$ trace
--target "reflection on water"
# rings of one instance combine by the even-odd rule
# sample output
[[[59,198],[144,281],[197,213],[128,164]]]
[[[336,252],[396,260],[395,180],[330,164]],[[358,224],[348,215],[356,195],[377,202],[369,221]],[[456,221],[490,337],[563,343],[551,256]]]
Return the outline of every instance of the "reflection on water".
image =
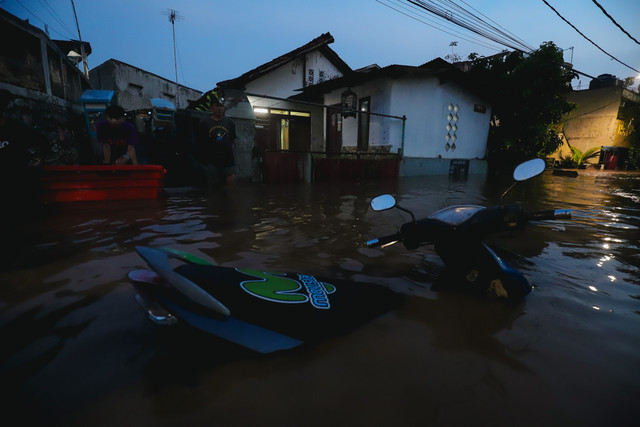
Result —
[[[404,425],[511,424],[529,423],[599,425],[626,422],[640,392],[638,323],[640,319],[639,176],[627,174],[581,174],[577,179],[544,175],[515,187],[507,201],[522,201],[528,209],[573,209],[573,220],[532,224],[515,236],[501,236],[490,239],[536,286],[524,303],[514,307],[430,290],[443,264],[429,246],[409,253],[399,244],[382,250],[364,248],[363,241],[394,232],[409,216],[398,210],[372,212],[367,204],[372,196],[389,192],[420,218],[452,204],[495,204],[511,182],[503,178],[452,180],[447,177],[412,178],[399,181],[305,185],[239,185],[231,190],[168,189],[165,197],[152,201],[85,203],[51,206],[2,224],[3,241],[0,260],[0,366],[5,410],[31,421],[75,425],[106,425],[134,419],[142,425],[210,425],[213,419],[224,425],[400,424]],[[133,250],[136,245],[165,246],[185,250],[223,265],[299,272],[382,284],[409,296],[401,309],[380,318],[350,335],[275,356],[259,357],[186,328],[158,329],[147,321],[133,299],[134,291],[125,278],[129,270],[146,267]]]

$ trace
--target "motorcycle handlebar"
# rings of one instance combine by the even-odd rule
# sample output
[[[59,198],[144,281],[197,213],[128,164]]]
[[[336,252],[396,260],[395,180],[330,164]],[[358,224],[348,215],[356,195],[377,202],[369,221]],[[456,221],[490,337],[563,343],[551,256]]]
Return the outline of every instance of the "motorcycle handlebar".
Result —
[[[407,249],[414,249],[426,243],[432,243],[452,236],[458,233],[467,233],[469,237],[480,238],[492,233],[509,229],[520,228],[527,221],[533,221],[563,219],[571,219],[571,210],[545,210],[529,213],[513,211],[511,215],[506,215],[501,209],[494,212],[482,211],[486,216],[477,219],[467,227],[463,224],[446,223],[438,219],[426,218],[419,221],[404,224],[398,233],[373,239],[366,242],[366,246],[370,248],[390,245],[397,242],[403,242]]]
[[[395,243],[401,240],[401,233],[396,233],[394,234],[385,236],[373,239],[366,242],[367,247],[374,247],[383,246]]]
[[[541,211],[533,212],[525,214],[528,221],[542,220],[563,219],[569,219],[572,217],[571,210],[545,210]]]

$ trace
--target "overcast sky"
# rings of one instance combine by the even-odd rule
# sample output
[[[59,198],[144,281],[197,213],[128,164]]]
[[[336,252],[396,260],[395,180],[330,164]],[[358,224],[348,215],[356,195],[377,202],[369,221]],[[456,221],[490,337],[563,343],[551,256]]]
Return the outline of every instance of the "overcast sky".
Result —
[[[179,83],[202,91],[214,88],[217,82],[235,77],[309,42],[323,33],[330,32],[336,41],[329,46],[354,69],[375,63],[381,66],[394,64],[419,65],[435,58],[455,54],[465,59],[471,51],[487,57],[506,48],[432,15],[419,15],[415,9],[407,8],[408,2],[397,0],[128,0],[74,0],[82,40],[91,43],[93,52],[88,59],[90,69],[114,58],[174,81],[175,73],[171,24],[166,14],[172,8],[180,14],[175,26]],[[615,60],[586,40],[552,11],[542,0],[457,0],[424,2],[446,8],[453,2],[534,47],[550,40],[565,50],[565,61],[572,61],[576,69],[593,76],[608,73],[621,78],[638,76],[640,68],[640,45],[618,28],[592,0],[547,0],[559,13]],[[52,39],[78,39],[71,0],[0,0],[0,7],[42,29],[47,25]],[[597,0],[613,19],[636,40],[640,40],[640,0]],[[588,88],[589,77],[581,77],[573,82],[574,87]]]

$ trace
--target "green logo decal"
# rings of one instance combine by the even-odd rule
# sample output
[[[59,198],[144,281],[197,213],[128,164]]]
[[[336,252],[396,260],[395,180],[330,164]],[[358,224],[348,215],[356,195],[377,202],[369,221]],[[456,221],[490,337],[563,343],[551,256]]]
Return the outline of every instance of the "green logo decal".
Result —
[[[258,280],[250,280],[244,281],[239,285],[247,292],[257,297],[274,302],[289,303],[303,303],[309,300],[305,294],[297,293],[303,286],[297,281],[274,273],[269,273],[246,269],[236,269],[240,272],[254,277]]]
[[[237,269],[239,272],[256,278],[256,280],[247,280],[240,283],[240,286],[247,292],[259,298],[273,302],[284,303],[305,303],[309,300],[315,308],[322,309],[329,309],[330,305],[328,295],[336,291],[335,286],[327,283],[317,281],[313,276],[303,275],[298,275],[300,281],[286,277],[282,274],[262,272],[254,270],[244,269]],[[304,284],[307,294],[300,292]]]

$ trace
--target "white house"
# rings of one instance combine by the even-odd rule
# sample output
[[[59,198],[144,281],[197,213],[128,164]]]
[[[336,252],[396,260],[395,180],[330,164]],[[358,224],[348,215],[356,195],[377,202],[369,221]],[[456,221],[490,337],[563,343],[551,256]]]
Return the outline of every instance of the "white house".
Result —
[[[339,161],[338,156],[362,159],[371,154],[377,155],[371,162],[394,159],[396,176],[447,174],[461,175],[486,173],[485,153],[490,122],[491,108],[464,72],[439,58],[420,66],[393,65],[382,68],[374,65],[353,71],[328,45],[335,40],[327,33],[306,44],[236,78],[217,83],[221,88],[244,91],[255,114],[255,152],[260,154],[269,179],[288,180],[303,179],[307,181],[315,179],[318,161]]]
[[[486,145],[490,122],[491,108],[469,81],[468,76],[447,62],[439,58],[418,67],[395,65],[382,68],[375,67],[354,71],[341,78],[304,88],[301,94],[293,98],[300,100],[314,100],[326,105],[345,106],[351,101],[358,112],[347,116],[340,110],[327,110],[327,150],[335,152],[353,152],[398,153],[402,156],[400,168],[400,176],[444,174],[486,173]]]
[[[261,150],[324,151],[324,116],[321,107],[303,103],[289,101],[288,98],[296,94],[299,89],[343,76],[352,70],[328,45],[335,41],[331,33],[325,33],[306,44],[253,69],[236,78],[220,82],[218,86],[223,88],[241,90],[245,92],[256,114],[256,147]]]

